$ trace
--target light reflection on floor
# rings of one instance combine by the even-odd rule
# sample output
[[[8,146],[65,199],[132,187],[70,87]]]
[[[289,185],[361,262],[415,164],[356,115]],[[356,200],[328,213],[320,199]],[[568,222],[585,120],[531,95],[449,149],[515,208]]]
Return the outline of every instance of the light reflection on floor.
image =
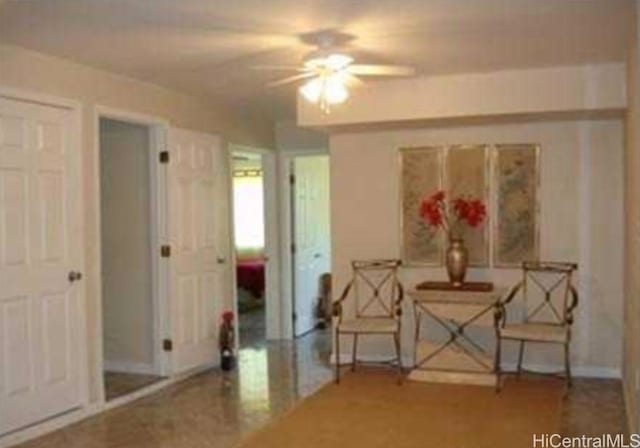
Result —
[[[239,343],[242,348],[253,347],[264,347],[266,340],[266,325],[265,321],[266,317],[264,308],[258,308],[239,314]]]
[[[258,349],[251,347],[240,350],[239,358],[239,381],[240,401],[247,403],[253,403],[253,406],[262,407],[266,412],[269,408],[269,373],[267,349],[263,347]]]

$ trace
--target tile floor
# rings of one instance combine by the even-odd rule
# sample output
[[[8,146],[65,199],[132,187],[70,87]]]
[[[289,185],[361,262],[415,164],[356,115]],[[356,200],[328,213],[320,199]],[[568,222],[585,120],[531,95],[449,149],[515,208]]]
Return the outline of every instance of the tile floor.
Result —
[[[105,388],[105,395],[107,400],[111,400],[118,397],[123,396],[162,380],[163,377],[155,375],[133,374],[129,373],[105,371],[103,376]]]
[[[232,448],[248,434],[290,409],[303,398],[313,393],[333,377],[329,366],[330,340],[326,331],[313,333],[293,342],[266,343],[259,347],[247,347],[240,352],[238,369],[229,375],[216,370],[204,373],[133,403],[99,415],[22,445],[23,448],[189,447]],[[563,433],[568,434],[599,434],[604,432],[617,433],[626,430],[620,382],[610,380],[578,379],[563,405]],[[312,421],[309,430],[313,432]]]
[[[238,369],[230,374],[224,374],[217,370],[206,372],[128,405],[114,409],[22,445],[22,448],[49,448],[192,447],[225,448],[234,446],[246,435],[284,412],[331,380],[332,372],[329,366],[330,340],[326,331],[313,333],[294,342],[263,343],[261,347],[249,347],[240,351]]]
[[[264,345],[266,338],[266,324],[265,307],[259,307],[240,313],[239,316],[239,343],[240,347],[245,348],[251,347],[258,348]]]

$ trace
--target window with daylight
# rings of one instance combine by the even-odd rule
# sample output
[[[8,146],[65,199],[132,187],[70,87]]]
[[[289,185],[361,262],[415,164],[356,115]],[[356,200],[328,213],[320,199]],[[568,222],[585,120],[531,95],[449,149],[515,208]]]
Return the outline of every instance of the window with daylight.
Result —
[[[262,174],[259,170],[245,171],[234,171],[233,184],[235,245],[239,254],[247,254],[252,253],[257,255],[263,252],[264,246],[264,203],[263,180]]]

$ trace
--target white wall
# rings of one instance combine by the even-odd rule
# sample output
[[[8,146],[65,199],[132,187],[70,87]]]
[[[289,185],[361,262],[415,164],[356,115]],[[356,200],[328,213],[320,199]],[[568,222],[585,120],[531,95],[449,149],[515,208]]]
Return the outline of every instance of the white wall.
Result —
[[[579,263],[579,284],[582,295],[574,331],[573,361],[578,373],[612,375],[620,373],[622,340],[622,178],[623,134],[621,120],[577,121],[537,122],[478,126],[367,131],[355,133],[335,133],[330,137],[332,239],[334,286],[336,296],[348,280],[350,259],[400,256],[398,148],[424,145],[528,142],[541,144],[541,258],[549,260],[575,261]],[[470,278],[490,278],[499,285],[511,286],[520,278],[517,269],[471,270]],[[445,278],[445,269],[404,269],[403,276],[406,288],[428,278]],[[531,350],[528,363],[544,365],[560,365],[560,351]],[[392,346],[385,341],[379,340],[367,345],[362,342],[362,353],[375,357],[392,354]],[[407,306],[404,319],[403,349],[406,357],[412,353],[412,314]],[[505,363],[513,359],[513,353],[507,349]]]
[[[621,110],[626,106],[624,64],[601,64],[603,65],[557,67],[523,70],[509,70],[487,73],[477,73],[396,79],[388,81],[367,81],[363,87],[352,89],[349,101],[332,108],[330,115],[325,113],[315,104],[310,103],[298,96],[298,126],[341,126],[368,123],[390,123],[404,121],[416,121],[493,116],[572,113],[578,111],[589,112],[607,110]]]
[[[273,147],[273,123],[262,116],[257,116],[248,110],[234,110],[211,102],[204,98],[196,98],[169,89],[77,63],[19,47],[0,43],[0,86],[14,87],[77,100],[83,103],[84,132],[83,139],[87,144],[94,137],[91,120],[92,107],[97,104],[139,113],[163,117],[176,127],[220,135],[226,140],[239,144],[250,145],[258,147]]]
[[[152,370],[154,359],[152,276],[151,268],[150,169],[150,139],[148,127],[109,120],[100,120],[100,156],[102,267],[102,308],[105,364],[107,370],[117,370],[123,367]]]
[[[293,121],[281,121],[276,123],[275,128],[275,146],[279,152],[324,151],[328,149],[328,135],[324,132],[312,129],[300,127]]]

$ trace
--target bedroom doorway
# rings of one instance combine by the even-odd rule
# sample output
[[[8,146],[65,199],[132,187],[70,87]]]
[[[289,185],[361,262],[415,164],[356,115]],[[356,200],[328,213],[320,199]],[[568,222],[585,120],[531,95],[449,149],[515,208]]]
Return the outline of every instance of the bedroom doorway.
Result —
[[[99,117],[100,215],[103,377],[105,399],[109,401],[130,394],[161,380],[161,361],[157,352],[158,342],[157,308],[155,286],[157,276],[153,250],[157,223],[156,209],[154,205],[154,164],[155,160],[154,126],[107,117]]]
[[[265,207],[266,206],[264,156],[259,152],[233,150],[232,155],[233,226],[236,268],[236,304],[238,328],[238,343],[241,348],[262,346],[267,338],[267,263],[269,259],[267,255],[266,242]]]

